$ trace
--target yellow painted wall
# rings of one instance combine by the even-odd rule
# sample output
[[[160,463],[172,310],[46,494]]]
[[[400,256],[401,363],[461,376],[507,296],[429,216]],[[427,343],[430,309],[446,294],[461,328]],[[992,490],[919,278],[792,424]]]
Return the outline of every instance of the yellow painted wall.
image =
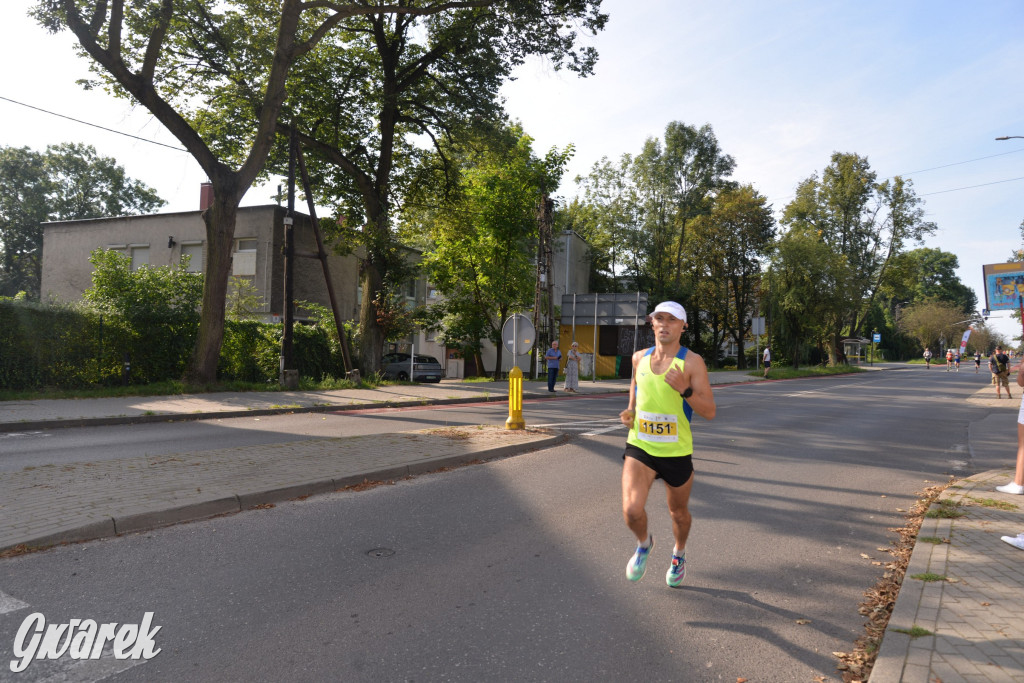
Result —
[[[575,330],[575,339],[578,344],[579,353],[594,353],[595,331],[593,325],[576,325]],[[606,377],[615,376],[616,370],[616,356],[597,356],[597,373],[599,377]],[[571,325],[562,325],[560,329],[559,346],[565,355],[571,344],[573,329]],[[598,330],[598,342],[600,332]]]

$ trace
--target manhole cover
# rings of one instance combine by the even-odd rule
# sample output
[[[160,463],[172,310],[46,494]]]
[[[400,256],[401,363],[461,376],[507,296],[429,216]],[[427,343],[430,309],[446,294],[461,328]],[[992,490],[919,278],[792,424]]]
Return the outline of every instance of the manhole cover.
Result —
[[[367,552],[368,556],[373,557],[389,557],[394,555],[395,551],[391,549],[385,548],[377,548],[371,550]]]

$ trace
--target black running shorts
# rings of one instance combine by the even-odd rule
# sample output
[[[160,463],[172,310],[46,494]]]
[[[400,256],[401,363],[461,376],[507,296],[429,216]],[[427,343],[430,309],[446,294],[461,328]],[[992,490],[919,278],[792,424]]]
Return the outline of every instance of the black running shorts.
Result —
[[[630,457],[637,460],[656,473],[656,479],[663,479],[667,485],[676,488],[684,485],[689,481],[694,472],[692,460],[692,456],[670,457],[654,457],[632,444],[627,444],[622,458]]]

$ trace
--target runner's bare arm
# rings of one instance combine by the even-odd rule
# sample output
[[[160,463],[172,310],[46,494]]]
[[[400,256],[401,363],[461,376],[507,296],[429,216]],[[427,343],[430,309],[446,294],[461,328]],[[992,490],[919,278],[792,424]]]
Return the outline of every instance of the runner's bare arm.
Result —
[[[686,401],[696,413],[708,420],[714,419],[716,412],[716,407],[705,363],[700,355],[690,351],[686,357],[683,374],[673,367],[665,376],[666,381],[681,394],[685,392],[687,388],[692,388],[693,393],[685,399]]]
[[[627,408],[620,412],[620,420],[626,426],[632,428],[635,416],[636,396],[636,373],[639,362],[645,351],[638,351],[633,354],[632,361],[633,370],[629,394],[629,403]]]

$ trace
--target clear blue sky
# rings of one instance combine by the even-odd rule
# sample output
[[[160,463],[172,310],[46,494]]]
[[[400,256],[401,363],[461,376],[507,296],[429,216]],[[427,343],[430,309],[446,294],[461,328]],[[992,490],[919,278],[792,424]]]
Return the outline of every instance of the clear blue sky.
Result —
[[[866,155],[879,177],[909,176],[938,232],[924,244],[957,254],[960,278],[983,298],[981,265],[1004,261],[1022,241],[1019,227],[1024,218],[1024,139],[995,142],[996,136],[1024,134],[1024,4],[1018,0],[976,2],[928,1],[786,1],[604,0],[603,9],[611,15],[607,30],[588,40],[601,54],[594,76],[582,80],[569,72],[555,72],[543,60],[531,61],[504,90],[508,109],[535,139],[537,152],[573,143],[577,151],[560,194],[566,198],[577,194],[572,178],[587,171],[599,158],[638,152],[645,139],[661,135],[669,121],[712,126],[723,150],[737,160],[735,180],[753,184],[779,211],[791,199],[797,183],[826,166],[833,150]],[[0,83],[1,96],[178,147],[176,142],[143,110],[100,91],[84,92],[74,82],[86,74],[84,62],[74,57],[69,36],[50,36],[25,16],[31,2],[11,0],[0,5],[0,54],[8,67]],[[0,144],[36,147],[67,141],[87,142],[125,166],[129,174],[156,188],[172,211],[195,209],[203,174],[187,154],[98,130],[0,100]],[[245,204],[267,203],[272,189],[251,190]],[[997,330],[1020,336],[1020,327],[1006,319],[993,321]]]

